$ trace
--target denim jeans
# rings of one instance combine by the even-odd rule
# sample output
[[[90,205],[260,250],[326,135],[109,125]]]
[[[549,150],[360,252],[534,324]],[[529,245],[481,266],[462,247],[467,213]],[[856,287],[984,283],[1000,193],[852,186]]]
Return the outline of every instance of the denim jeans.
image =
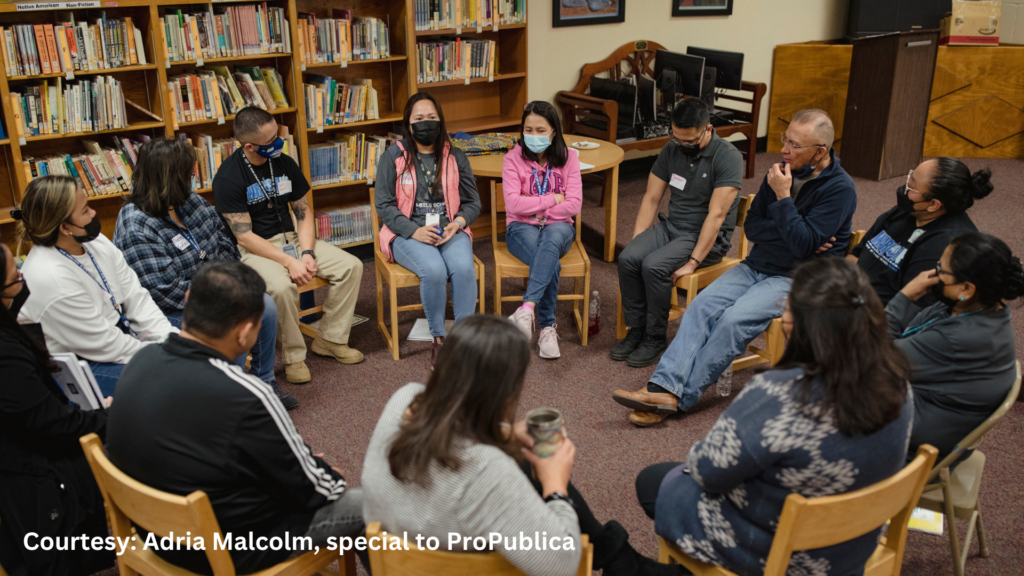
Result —
[[[392,244],[392,251],[396,262],[417,275],[420,280],[420,296],[431,334],[434,338],[445,336],[445,313],[447,298],[447,283],[451,281],[453,307],[455,322],[474,314],[478,293],[471,239],[464,232],[457,232],[449,241],[439,246],[431,246],[410,238],[396,237]]]
[[[265,382],[270,383],[276,383],[276,378],[274,373],[276,336],[278,323],[277,308],[273,299],[266,292],[263,296],[264,308],[261,327],[255,343],[250,351],[252,358],[250,365],[250,373],[255,375]],[[181,311],[166,315],[169,322],[174,326],[181,330],[183,315]],[[234,361],[244,370],[245,366],[246,354],[242,355]]]
[[[97,362],[89,361],[89,365],[93,373],[95,379],[102,393],[103,397],[114,396],[114,394],[117,382],[126,364],[121,364],[105,362]]]
[[[560,258],[567,254],[575,238],[575,227],[569,223],[556,223],[543,226],[512,222],[506,228],[506,243],[511,254],[529,266],[530,270],[524,301],[535,303],[538,326],[543,329],[555,324],[555,313],[557,302],[559,278],[561,268]]]
[[[747,345],[769,326],[770,322],[781,315],[785,307],[784,299],[789,293],[792,281],[789,277],[763,275],[754,271],[743,262],[725,273],[697,296],[685,312],[674,340],[662,357],[650,382],[657,384],[677,396],[680,409],[687,410],[695,404],[709,385],[716,380],[737,355],[744,351]]]

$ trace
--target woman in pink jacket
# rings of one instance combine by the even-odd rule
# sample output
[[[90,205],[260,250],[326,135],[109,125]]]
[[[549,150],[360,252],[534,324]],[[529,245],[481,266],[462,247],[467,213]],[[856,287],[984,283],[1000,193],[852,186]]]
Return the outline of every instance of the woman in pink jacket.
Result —
[[[540,325],[539,352],[541,358],[552,359],[560,357],[556,333],[555,319],[561,258],[569,251],[576,236],[572,218],[581,211],[582,189],[578,153],[566,146],[555,107],[545,101],[535,101],[528,104],[524,111],[521,129],[522,136],[517,145],[505,156],[502,175],[506,209],[506,241],[510,252],[531,268],[523,305],[514,314],[515,325],[531,339],[536,317]]]

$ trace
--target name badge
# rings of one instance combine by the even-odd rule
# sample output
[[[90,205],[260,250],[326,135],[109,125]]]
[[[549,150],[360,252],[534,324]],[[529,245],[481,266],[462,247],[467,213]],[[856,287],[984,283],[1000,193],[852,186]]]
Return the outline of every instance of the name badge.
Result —
[[[670,181],[670,185],[680,190],[684,190],[687,180],[683,177],[677,174],[673,174]]]
[[[278,187],[279,195],[290,194],[292,191],[292,182],[286,177],[282,177],[278,179]]]
[[[425,226],[439,226],[440,220],[440,214],[436,213],[427,213],[425,216]]]
[[[172,240],[172,242],[179,250],[184,251],[190,247],[190,243],[181,234],[177,234]]]

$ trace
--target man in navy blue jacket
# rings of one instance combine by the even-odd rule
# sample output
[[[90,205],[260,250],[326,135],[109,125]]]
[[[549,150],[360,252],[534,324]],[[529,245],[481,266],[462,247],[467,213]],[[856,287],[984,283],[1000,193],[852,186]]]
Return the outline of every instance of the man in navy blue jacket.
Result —
[[[617,390],[612,397],[619,403],[635,410],[629,420],[637,426],[649,426],[660,422],[670,415],[690,408],[750,342],[766,329],[772,320],[782,314],[791,283],[790,275],[799,264],[816,256],[844,256],[851,237],[851,220],[856,208],[856,193],[853,181],[843,169],[832,147],[835,130],[828,115],[820,110],[804,110],[797,113],[783,136],[783,163],[773,165],[755,197],[746,217],[744,232],[754,246],[747,258],[724,274],[696,297],[683,316],[678,332],[647,385],[636,392]]]

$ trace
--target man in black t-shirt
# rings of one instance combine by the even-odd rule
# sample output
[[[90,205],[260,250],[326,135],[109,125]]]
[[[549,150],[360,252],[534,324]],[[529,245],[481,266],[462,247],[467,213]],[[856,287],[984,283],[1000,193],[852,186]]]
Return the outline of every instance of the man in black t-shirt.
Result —
[[[278,125],[270,113],[250,106],[237,113],[234,122],[234,136],[243,146],[223,162],[212,182],[216,209],[227,221],[238,242],[242,262],[255,269],[265,280],[268,292],[278,307],[278,334],[288,381],[297,384],[307,383],[312,378],[305,364],[306,348],[299,326],[298,289],[318,276],[330,283],[318,334],[311,346],[313,353],[333,357],[344,365],[362,362],[363,354],[347,345],[362,272],[362,262],[348,253],[316,239],[314,218],[306,196],[311,188],[295,161],[282,153],[283,141],[278,135]],[[296,218],[294,226],[288,206]]]

